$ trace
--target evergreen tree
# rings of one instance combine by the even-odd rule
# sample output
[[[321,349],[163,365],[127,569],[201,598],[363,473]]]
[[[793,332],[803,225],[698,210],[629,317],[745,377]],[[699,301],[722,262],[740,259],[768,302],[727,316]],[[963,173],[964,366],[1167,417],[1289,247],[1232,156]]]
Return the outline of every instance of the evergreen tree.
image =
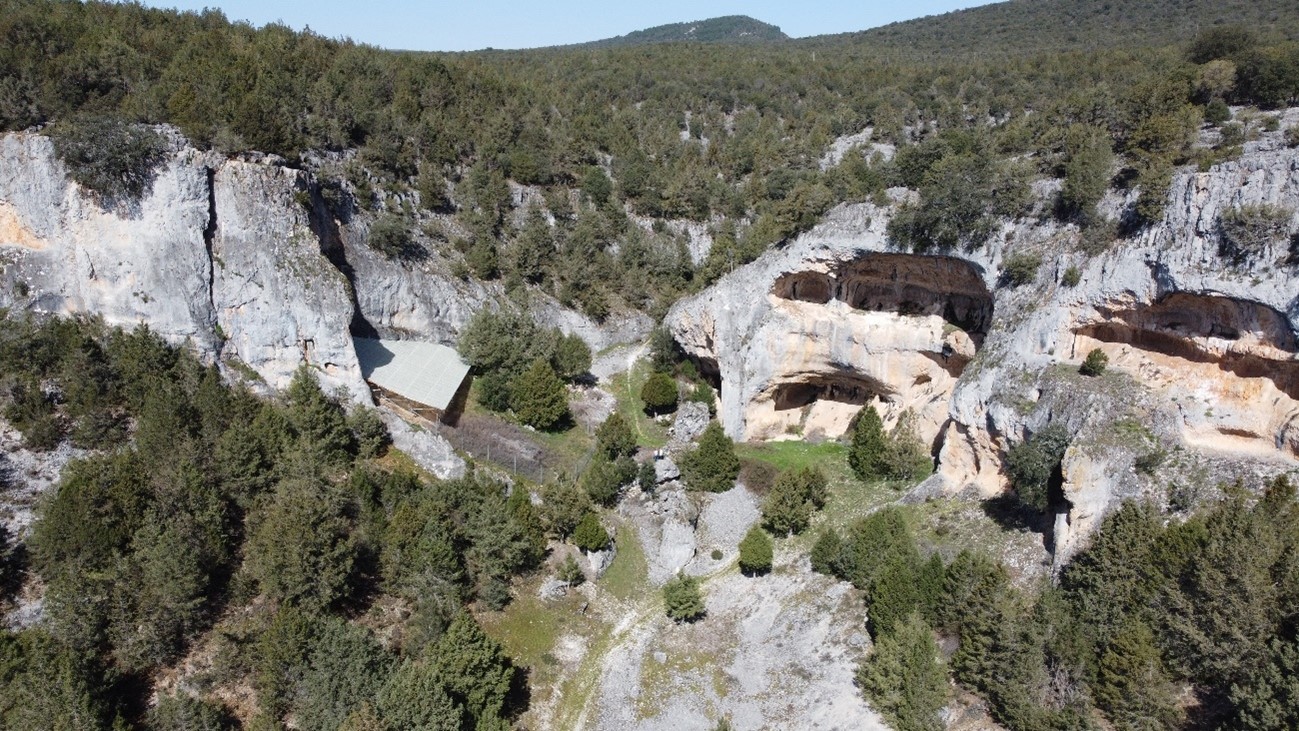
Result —
[[[663,595],[667,616],[678,622],[689,622],[694,621],[704,616],[706,609],[699,587],[699,580],[694,577],[678,575],[666,583],[663,588]]]
[[[270,597],[313,611],[325,611],[344,596],[353,567],[355,550],[352,528],[343,503],[332,488],[310,480],[295,478],[280,483],[269,505],[255,517],[245,560],[247,569]]]
[[[763,529],[755,524],[746,534],[739,545],[739,564],[741,571],[747,575],[758,575],[767,573],[771,570],[773,562],[773,547],[772,540]]]
[[[1100,657],[1097,679],[1094,692],[1098,705],[1103,708],[1116,728],[1125,731],[1135,731],[1147,729],[1173,729],[1180,725],[1182,714],[1177,705],[1176,690],[1167,675],[1152,631],[1143,622],[1131,621],[1119,631]]]
[[[409,729],[418,729],[422,731],[459,731],[463,730],[462,710],[453,699],[442,680],[437,668],[430,661],[406,660],[392,676],[377,697],[374,706],[374,713],[382,724],[383,731],[403,731]]]
[[[824,506],[827,496],[827,481],[823,472],[818,468],[803,467],[798,470],[787,470],[779,475],[763,503],[763,525],[778,536],[785,536],[791,533],[800,533],[807,527],[813,510]]]
[[[521,422],[542,430],[552,430],[562,425],[569,418],[567,390],[550,365],[544,360],[538,359],[514,382],[510,390],[511,407]]]
[[[840,573],[838,566],[842,551],[842,540],[838,532],[833,528],[827,528],[820,535],[814,544],[811,553],[811,562],[813,570],[819,573],[830,575],[836,575]]]
[[[899,623],[894,631],[884,635],[878,640],[873,653],[860,667],[857,674],[858,683],[872,706],[879,710],[894,729],[901,731],[940,731],[945,727],[938,715],[946,701],[948,690],[947,678],[939,659],[938,649],[931,629],[918,614],[912,613]]]
[[[564,381],[573,382],[586,375],[592,366],[592,356],[590,348],[582,338],[575,334],[557,336],[555,342],[555,348],[552,360],[556,372]]]
[[[606,530],[601,524],[597,514],[593,512],[587,512],[578,523],[572,534],[573,543],[584,552],[599,551],[604,549],[608,546],[610,538]]]
[[[696,448],[681,458],[681,468],[687,483],[692,489],[710,492],[725,492],[733,487],[740,470],[740,461],[734,450],[734,443],[725,433],[718,422],[712,420],[701,436]]]
[[[655,415],[676,411],[678,400],[678,391],[676,381],[667,373],[656,371],[650,375],[640,391],[640,398],[645,405],[646,412]]]
[[[455,702],[465,708],[480,729],[506,729],[509,725],[503,723],[507,711],[506,702],[518,671],[504,653],[499,643],[487,636],[471,615],[463,611],[450,625],[432,653],[432,660],[437,676]]]
[[[345,414],[339,405],[327,397],[321,389],[314,373],[305,362],[296,372],[286,394],[288,405],[288,415],[302,447],[314,459],[329,463],[345,460],[353,447],[353,435],[347,424]]]
[[[1063,425],[1051,424],[1034,434],[1028,439],[1015,445],[1007,452],[1006,465],[1010,480],[1020,501],[1026,505],[1041,511],[1048,509],[1048,489],[1053,475],[1060,467],[1061,461],[1070,441],[1070,434]]]
[[[608,416],[595,432],[597,447],[609,460],[615,460],[621,456],[629,456],[635,453],[637,445],[635,436],[623,417],[616,411]]]
[[[1268,659],[1263,665],[1251,671],[1248,681],[1230,687],[1230,698],[1236,713],[1232,727],[1248,731],[1276,731],[1299,728],[1299,642],[1292,640],[1274,639],[1270,645]]]
[[[873,405],[868,405],[861,410],[857,417],[848,454],[849,465],[858,478],[864,480],[880,479],[883,475],[882,462],[886,445],[886,439],[882,419]]]

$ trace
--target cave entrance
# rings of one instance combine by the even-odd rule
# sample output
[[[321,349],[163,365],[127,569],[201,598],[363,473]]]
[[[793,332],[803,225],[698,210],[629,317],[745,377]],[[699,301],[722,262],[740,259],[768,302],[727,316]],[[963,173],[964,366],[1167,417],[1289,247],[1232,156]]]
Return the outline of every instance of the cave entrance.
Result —
[[[872,253],[840,266],[832,272],[807,271],[785,274],[776,280],[770,294],[783,299],[820,304],[838,300],[857,310],[893,313],[902,316],[937,316],[969,334],[980,344],[991,323],[993,312],[993,299],[983,280],[981,270],[970,262],[953,257],[903,254]]]
[[[803,408],[819,401],[826,401],[859,406],[863,406],[877,397],[884,397],[891,394],[891,390],[881,383],[855,376],[845,375],[841,377],[821,376],[812,377],[804,381],[789,382],[778,384],[771,395],[775,411],[784,411]]]

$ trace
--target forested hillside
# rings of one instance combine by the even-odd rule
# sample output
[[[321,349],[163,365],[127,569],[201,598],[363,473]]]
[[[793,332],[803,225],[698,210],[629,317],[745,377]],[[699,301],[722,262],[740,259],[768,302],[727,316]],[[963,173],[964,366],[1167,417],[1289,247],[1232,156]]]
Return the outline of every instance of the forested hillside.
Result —
[[[789,39],[778,27],[744,16],[726,16],[711,19],[663,25],[636,31],[613,38],[579,44],[579,47],[590,48],[639,45],[680,42],[719,43],[751,43],[780,41]]]
[[[375,244],[392,253],[406,252],[403,233],[432,211],[455,212],[459,226],[432,235],[450,240],[478,278],[504,277],[511,286],[539,286],[598,318],[621,306],[659,311],[674,298],[810,226],[836,202],[868,199],[891,185],[918,185],[937,159],[978,168],[988,187],[1009,190],[1034,177],[1063,175],[1078,146],[1091,139],[1125,158],[1127,184],[1161,186],[1172,163],[1186,161],[1190,136],[1212,101],[1277,107],[1299,96],[1299,48],[1284,35],[1299,24],[1289,2],[1241,3],[1238,26],[1218,26],[1221,4],[1203,3],[1172,12],[1168,3],[1123,3],[1103,23],[1106,38],[1128,40],[1096,46],[1092,32],[1063,20],[1075,4],[1009,3],[865,34],[775,45],[673,44],[587,50],[546,50],[455,55],[392,53],[274,26],[259,29],[229,22],[218,12],[180,14],[123,4],[44,0],[6,0],[0,8],[0,126],[9,130],[50,123],[50,134],[74,135],[94,118],[177,125],[192,141],[231,152],[259,150],[302,161],[307,150],[358,151],[321,171],[323,187],[340,210],[385,211],[399,216]],[[644,236],[628,227],[627,213],[705,223],[715,244],[707,261],[693,267],[672,235]],[[830,141],[868,128],[876,142],[929,145],[888,165],[847,154],[837,166],[820,164]],[[542,232],[510,224],[507,181],[541,188],[557,225]],[[984,24],[1009,27],[1030,26],[1021,36],[1043,43],[1041,52],[994,56],[946,52],[989,37]],[[901,46],[942,44],[945,53],[931,59],[902,60],[889,34],[925,34],[930,27],[952,37],[928,42],[899,35]],[[1186,27],[1199,17],[1201,45],[1188,56]],[[135,153],[97,157],[146,164],[139,147]],[[989,170],[993,158],[1018,158],[1013,168]],[[1002,203],[970,200],[968,206],[1007,210]],[[567,190],[580,191],[582,205],[574,209]],[[90,133],[101,147],[117,136]],[[1020,50],[1019,37],[1002,44]]]
[[[707,647],[659,661],[659,640],[745,641],[785,656],[802,649],[731,629],[780,590],[783,641],[812,635],[853,657],[846,685],[898,731],[934,731],[962,710],[981,728],[1282,731],[1299,725],[1299,503],[1281,464],[1294,455],[1295,341],[1285,290],[1299,252],[1288,183],[1299,102],[1299,5],[1290,0],[1019,0],[862,32],[796,40],[744,15],[661,27],[578,47],[458,54],[393,52],[306,32],[114,2],[0,0],[0,131],[42,153],[71,206],[151,224],[139,206],[167,164],[182,202],[200,279],[226,274],[218,232],[241,224],[214,192],[259,179],[281,199],[258,212],[294,225],[250,228],[240,247],[293,238],[285,269],[310,266],[335,287],[354,335],[376,336],[360,303],[376,291],[403,306],[422,279],[438,278],[431,319],[445,319],[475,377],[461,425],[444,430],[470,466],[464,478],[437,480],[415,468],[376,412],[324,391],[307,364],[278,396],[231,349],[214,313],[211,356],[247,384],[151,332],[50,315],[77,309],[11,276],[15,312],[0,311],[0,427],[24,453],[70,459],[23,536],[0,535],[0,599],[36,609],[0,635],[0,727],[70,729],[504,729],[542,723],[602,728],[596,701],[662,683],[667,696],[629,699],[642,721],[694,677],[719,697],[741,684]],[[955,504],[915,489],[956,431],[1001,496]],[[1,200],[5,275],[68,243],[46,244]],[[1204,200],[1182,207],[1199,249],[1170,264],[1170,186]],[[256,344],[307,360],[322,341],[274,321]],[[579,330],[633,315],[646,325],[600,353]],[[1066,452],[1105,490],[1096,504],[1064,498]],[[923,439],[911,408],[875,411],[876,392],[907,390],[933,408]],[[1183,421],[1163,420],[1154,375],[1220,401],[1173,401]],[[379,307],[383,336],[433,339],[407,309]],[[776,445],[735,444],[730,435],[755,402]],[[1241,452],[1204,461],[1179,428]],[[809,414],[823,396],[839,431],[812,437]],[[859,239],[808,242],[826,217]],[[626,672],[595,678],[628,646],[639,652]],[[1091,542],[1053,564],[1069,528]],[[858,615],[812,604],[837,591]],[[89,264],[85,289],[109,287],[109,274]],[[845,351],[890,367],[854,373]],[[1096,347],[1071,362],[1055,338]],[[772,271],[727,274],[767,253]],[[1256,485],[1207,484],[1232,468]],[[1186,181],[1243,159],[1257,167]],[[742,589],[706,604],[706,583]],[[801,380],[775,378],[784,351]],[[728,363],[719,342],[756,350]],[[1166,288],[1114,272],[1115,260]],[[777,261],[801,246],[823,258]],[[352,349],[346,316],[331,334]],[[90,239],[112,226],[86,217]],[[824,373],[809,353],[827,342]],[[978,395],[952,398],[985,374]],[[225,309],[256,310],[255,294]]]

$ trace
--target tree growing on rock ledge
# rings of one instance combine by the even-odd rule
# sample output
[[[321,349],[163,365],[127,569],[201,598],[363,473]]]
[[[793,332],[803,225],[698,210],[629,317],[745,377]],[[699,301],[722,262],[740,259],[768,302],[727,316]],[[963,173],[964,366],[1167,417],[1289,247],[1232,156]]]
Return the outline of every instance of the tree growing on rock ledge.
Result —
[[[695,450],[682,456],[680,465],[687,484],[693,489],[711,492],[723,492],[732,488],[740,470],[740,461],[734,450],[734,443],[725,433],[718,422],[712,421],[705,430]]]
[[[1103,374],[1108,364],[1108,358],[1104,352],[1099,348],[1095,348],[1089,352],[1084,361],[1081,365],[1079,371],[1082,375],[1089,376],[1098,376]]]
[[[678,576],[665,584],[663,588],[663,594],[667,616],[678,622],[691,622],[702,618],[707,611],[699,587],[699,581],[696,577]]]
[[[575,545],[585,552],[600,551],[608,546],[610,538],[607,532],[601,524],[595,512],[587,512],[579,522],[574,530],[572,537]]]

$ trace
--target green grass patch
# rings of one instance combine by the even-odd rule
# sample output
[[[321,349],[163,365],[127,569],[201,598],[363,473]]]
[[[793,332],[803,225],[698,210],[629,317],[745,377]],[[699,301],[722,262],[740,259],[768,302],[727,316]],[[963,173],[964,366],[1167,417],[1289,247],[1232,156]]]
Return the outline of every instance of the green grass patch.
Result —
[[[648,362],[639,359],[629,371],[615,375],[610,381],[609,386],[617,401],[617,409],[636,434],[638,445],[651,449],[665,446],[668,440],[667,427],[656,422],[644,413],[644,403],[639,396],[640,391],[652,372]]]
[[[634,528],[627,523],[618,527],[616,534],[617,552],[611,565],[599,581],[602,587],[612,595],[621,600],[627,600],[645,595],[648,591],[648,563]]]
[[[834,442],[824,442],[815,444],[799,440],[789,440],[764,443],[748,443],[736,445],[736,454],[742,459],[750,459],[768,463],[780,470],[795,469],[806,467],[819,467],[829,475],[840,467],[847,472],[847,446]]]

